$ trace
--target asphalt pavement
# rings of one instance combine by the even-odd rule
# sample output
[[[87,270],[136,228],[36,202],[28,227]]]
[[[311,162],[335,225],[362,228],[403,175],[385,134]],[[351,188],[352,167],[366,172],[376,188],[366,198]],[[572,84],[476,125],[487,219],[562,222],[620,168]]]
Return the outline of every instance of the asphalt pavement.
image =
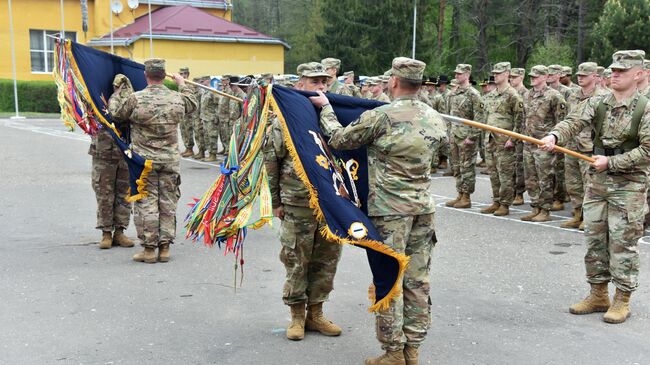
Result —
[[[177,216],[179,224],[171,261],[152,265],[133,262],[131,257],[139,247],[98,250],[99,231],[94,229],[96,204],[90,178],[89,138],[78,132],[68,132],[58,119],[0,120],[0,364],[362,364],[364,358],[382,352],[376,340],[373,315],[368,312],[367,290],[371,277],[364,251],[358,248],[345,246],[329,302],[325,304],[325,313],[345,330],[341,336],[332,338],[310,332],[300,343],[287,340],[284,332],[290,316],[281,299],[284,269],[279,260],[279,222],[250,233],[245,243],[243,276],[234,270],[234,257],[219,250],[186,240],[182,222],[193,197],[200,197],[220,173],[216,164],[184,159],[181,164],[182,186]],[[568,306],[584,297],[589,287],[585,281],[583,261],[585,246],[582,233],[558,227],[571,214],[570,204],[546,223],[526,223],[517,219],[531,210],[528,205],[513,208],[510,217],[484,216],[477,211],[491,202],[488,176],[479,174],[472,210],[444,208],[444,202],[455,196],[453,178],[435,174],[432,189],[438,204],[436,219],[438,243],[434,251],[431,277],[432,325],[421,351],[420,364],[650,364],[650,280],[649,235],[641,239],[641,285],[631,298],[632,317],[622,325],[603,323],[600,314],[577,316],[569,314]],[[135,230],[132,223],[126,234],[135,239]]]

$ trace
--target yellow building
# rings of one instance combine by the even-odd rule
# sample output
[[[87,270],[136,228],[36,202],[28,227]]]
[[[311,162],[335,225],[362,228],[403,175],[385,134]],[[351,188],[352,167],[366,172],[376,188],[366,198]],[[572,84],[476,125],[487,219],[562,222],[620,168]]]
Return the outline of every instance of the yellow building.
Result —
[[[111,53],[111,42],[115,54],[141,63],[152,56],[167,59],[167,69],[174,71],[183,66],[190,67],[191,76],[229,74],[257,74],[265,72],[282,73],[284,66],[284,51],[290,47],[281,40],[262,34],[252,29],[231,22],[232,0],[87,0],[87,12],[82,12],[82,0],[63,0],[63,19],[61,12],[61,0],[11,0],[17,80],[52,80],[51,72],[53,64],[54,39],[48,36],[58,36],[64,26],[66,38]],[[0,1],[0,43],[4,50],[0,56],[0,79],[12,79],[8,1]],[[151,35],[149,29],[149,18],[151,19]],[[149,2],[152,11],[149,17]]]

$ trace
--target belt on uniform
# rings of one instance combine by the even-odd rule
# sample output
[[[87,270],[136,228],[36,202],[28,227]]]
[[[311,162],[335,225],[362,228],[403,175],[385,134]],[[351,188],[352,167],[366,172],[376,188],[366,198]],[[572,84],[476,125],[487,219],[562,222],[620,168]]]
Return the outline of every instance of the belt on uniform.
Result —
[[[602,148],[594,147],[593,151],[594,155],[611,156],[619,155],[625,153],[626,151],[622,149],[618,148]]]

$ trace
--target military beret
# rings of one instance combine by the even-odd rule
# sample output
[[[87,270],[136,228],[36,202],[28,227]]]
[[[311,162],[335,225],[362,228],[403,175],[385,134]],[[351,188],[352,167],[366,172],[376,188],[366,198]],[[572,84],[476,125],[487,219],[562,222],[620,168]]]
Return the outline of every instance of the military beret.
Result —
[[[562,72],[562,66],[557,64],[553,64],[548,66],[548,74],[551,75],[561,74]]]
[[[184,72],[188,73],[190,72],[189,67],[186,66],[184,67],[179,68],[179,73],[186,73]]]
[[[572,69],[572,68],[567,66],[563,66],[562,69],[562,73],[566,76],[571,76],[573,74]]]
[[[612,57],[614,62],[608,67],[611,69],[629,69],[634,67],[639,66],[643,67],[644,63],[645,53],[643,50],[624,50],[615,52]]]
[[[576,75],[583,75],[581,76],[597,73],[597,71],[598,65],[594,62],[584,62],[579,65],[577,70]]]
[[[405,57],[395,57],[392,62],[391,74],[398,77],[409,80],[418,81],[422,80],[424,70],[426,66],[424,62],[417,60]]]
[[[511,67],[511,66],[510,62],[499,62],[493,66],[491,73],[501,73],[506,71],[510,71]]]
[[[542,65],[535,65],[537,66],[533,66],[528,74],[529,76],[534,77],[543,76],[548,74],[548,69],[546,66]]]
[[[323,64],[316,62],[311,62],[307,63],[300,64],[297,68],[297,74],[301,77],[329,77],[330,75],[325,72],[325,68]]]
[[[335,68],[340,68],[341,60],[334,58],[326,58],[320,61],[320,63],[326,68],[324,69]]]
[[[471,73],[472,69],[472,66],[469,64],[458,64],[455,69],[454,73]]]
[[[523,68],[513,68],[509,71],[511,71],[511,76],[524,76],[525,74],[525,69]]]
[[[160,58],[152,58],[144,61],[145,69],[146,72],[165,72],[165,60]]]

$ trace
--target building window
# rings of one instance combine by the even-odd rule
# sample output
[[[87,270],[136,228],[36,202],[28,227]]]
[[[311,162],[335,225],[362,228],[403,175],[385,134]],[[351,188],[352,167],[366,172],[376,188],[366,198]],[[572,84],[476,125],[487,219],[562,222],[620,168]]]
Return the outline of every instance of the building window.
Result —
[[[53,69],[54,58],[55,39],[47,36],[56,36],[60,34],[60,31],[40,30],[30,30],[30,47],[31,69],[32,73],[51,73]],[[76,32],[65,32],[65,38],[76,41]]]

